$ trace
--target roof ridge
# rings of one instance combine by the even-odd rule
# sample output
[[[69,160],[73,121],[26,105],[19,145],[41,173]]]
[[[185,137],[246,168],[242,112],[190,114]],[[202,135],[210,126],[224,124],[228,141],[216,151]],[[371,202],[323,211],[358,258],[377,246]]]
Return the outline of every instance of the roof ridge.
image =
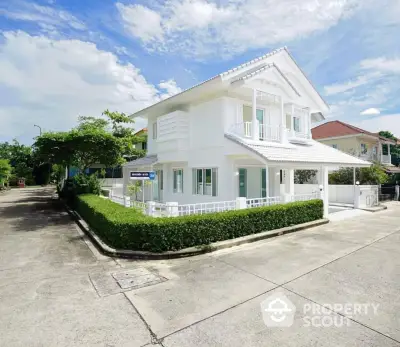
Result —
[[[282,51],[283,50],[287,50],[287,48],[288,47],[284,46],[283,47],[276,49],[259,57],[255,58],[251,60],[241,64],[233,68],[219,74],[221,77],[229,74],[243,68],[265,59]]]

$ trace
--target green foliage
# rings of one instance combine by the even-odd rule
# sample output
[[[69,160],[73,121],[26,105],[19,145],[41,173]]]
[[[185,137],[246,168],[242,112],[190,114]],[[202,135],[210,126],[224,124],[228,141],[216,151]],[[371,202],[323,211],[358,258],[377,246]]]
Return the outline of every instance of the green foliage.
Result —
[[[311,179],[315,177],[317,173],[317,170],[295,170],[294,175],[294,183],[297,184],[303,184],[308,183]]]
[[[144,180],[145,181],[138,181],[138,180],[128,185],[127,189],[130,196],[135,196],[136,200],[139,200],[138,196],[143,192],[143,187],[150,186],[152,182],[148,181]]]
[[[0,185],[3,186],[8,183],[8,181],[11,175],[12,168],[10,164],[8,159],[0,159]]]
[[[173,251],[193,246],[206,245],[215,242],[303,223],[319,219],[323,217],[323,204],[321,200],[316,200],[240,210],[189,216],[156,218],[146,216],[134,208],[128,208],[94,195],[82,195],[78,197],[76,206],[77,210],[104,242],[115,248],[156,252]]]
[[[378,164],[374,164],[367,168],[356,169],[356,180],[362,185],[373,185],[382,184],[387,182],[389,178],[382,167]],[[348,185],[353,184],[353,168],[342,168],[330,174],[329,175],[329,184]]]
[[[80,174],[73,177],[73,181],[75,193],[76,195],[83,194],[93,194],[100,195],[101,191],[101,182],[97,174],[88,175]]]
[[[75,128],[66,132],[47,132],[36,138],[34,145],[35,152],[38,158],[44,161],[63,166],[75,166],[82,172],[94,164],[103,164],[107,167],[115,167],[124,163],[126,158],[144,156],[144,151],[135,149],[134,144],[140,142],[142,138],[134,135],[134,129],[127,126],[134,121],[122,113],[106,111],[102,114],[107,118],[83,117],[79,117],[79,125]]]

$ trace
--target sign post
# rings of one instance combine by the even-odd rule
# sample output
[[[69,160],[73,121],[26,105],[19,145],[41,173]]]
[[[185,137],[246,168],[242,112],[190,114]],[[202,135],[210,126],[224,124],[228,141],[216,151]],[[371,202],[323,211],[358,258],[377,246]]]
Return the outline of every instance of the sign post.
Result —
[[[144,181],[147,180],[153,181],[155,179],[156,175],[157,174],[153,171],[131,171],[130,174],[130,179],[135,180],[141,180],[142,182],[142,201],[144,204],[144,194],[145,196],[144,187],[145,189]]]

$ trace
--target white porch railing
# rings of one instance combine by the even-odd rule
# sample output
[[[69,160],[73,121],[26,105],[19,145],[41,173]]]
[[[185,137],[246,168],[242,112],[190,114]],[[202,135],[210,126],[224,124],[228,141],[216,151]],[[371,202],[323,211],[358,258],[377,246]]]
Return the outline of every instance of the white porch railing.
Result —
[[[178,205],[178,212],[179,216],[195,214],[202,214],[227,211],[236,209],[236,199],[231,201],[214,202],[206,203],[186,204],[182,205]]]
[[[281,196],[274,197],[254,198],[249,199],[243,198],[237,198],[236,200],[215,202],[188,204],[184,204],[180,205],[176,202],[158,203],[160,202],[149,201],[145,203],[138,201],[132,200],[127,196],[111,196],[110,200],[124,206],[137,208],[143,211],[147,215],[154,217],[169,217],[184,216],[198,214],[203,214],[228,211],[240,209],[253,208],[257,207],[268,206],[285,203],[293,201],[303,201],[320,198],[318,191],[317,193],[307,194],[295,195],[288,199]]]
[[[279,197],[270,197],[260,198],[246,199],[246,204],[248,208],[266,206],[268,206],[282,203],[283,202],[282,197],[278,196]]]
[[[296,194],[291,197],[291,201],[293,202],[300,201],[306,201],[315,199],[319,199],[320,197],[320,192],[312,192],[314,193],[304,194]]]
[[[384,164],[391,164],[391,155],[382,155],[381,158],[381,162]]]
[[[131,200],[130,203],[131,207],[134,207],[139,209],[145,211],[147,207],[147,204],[143,202],[134,200]]]

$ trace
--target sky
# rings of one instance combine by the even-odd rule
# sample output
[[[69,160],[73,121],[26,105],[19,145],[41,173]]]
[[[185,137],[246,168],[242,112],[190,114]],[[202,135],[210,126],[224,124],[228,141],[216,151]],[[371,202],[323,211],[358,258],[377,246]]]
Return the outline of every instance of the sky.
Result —
[[[7,0],[0,0],[0,142],[16,139],[30,145],[39,131],[38,125],[45,131],[63,131],[75,126],[79,116],[100,116],[105,109],[130,114],[244,62],[283,46],[287,47],[332,109],[326,116],[327,121],[339,119],[370,131],[389,130],[400,138],[400,0],[135,0]],[[147,125],[146,120],[138,119],[134,127],[138,130]]]

